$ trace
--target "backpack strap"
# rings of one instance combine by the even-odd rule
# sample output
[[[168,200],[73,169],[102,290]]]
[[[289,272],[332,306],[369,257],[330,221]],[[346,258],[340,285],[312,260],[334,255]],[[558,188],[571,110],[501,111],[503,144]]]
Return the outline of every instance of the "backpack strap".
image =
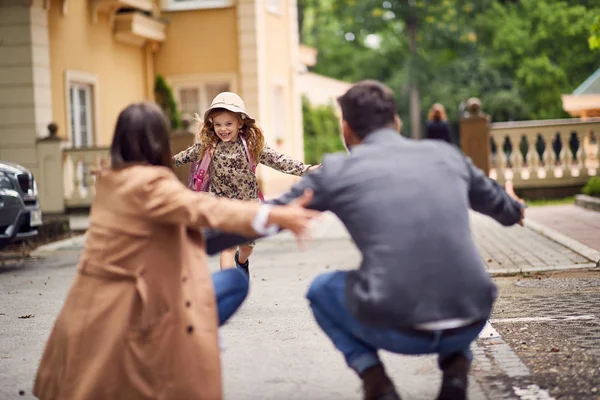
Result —
[[[244,136],[240,135],[241,140],[244,146],[248,161],[250,165],[251,169],[254,174],[256,174],[256,169],[257,165],[250,154],[248,146]],[[264,202],[264,197],[259,187],[258,192],[260,200]]]
[[[212,149],[205,152],[197,168],[193,173],[193,189],[196,191],[203,191],[208,192],[210,183],[209,168],[212,157],[214,150]]]

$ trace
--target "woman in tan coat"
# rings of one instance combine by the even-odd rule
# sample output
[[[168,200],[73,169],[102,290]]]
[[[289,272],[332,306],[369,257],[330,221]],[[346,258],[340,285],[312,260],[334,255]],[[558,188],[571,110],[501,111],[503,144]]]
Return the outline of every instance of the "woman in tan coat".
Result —
[[[135,104],[124,110],[119,116],[111,149],[111,167],[97,172],[96,193],[90,216],[90,225],[73,284],[47,343],[38,371],[33,392],[41,400],[146,399],[219,400],[222,395],[217,329],[239,306],[247,291],[247,277],[236,269],[215,273],[214,286],[206,265],[205,239],[200,229],[207,227],[248,236],[263,234],[277,226],[291,230],[301,238],[315,212],[302,208],[310,199],[310,194],[290,207],[278,207],[218,198],[208,194],[192,192],[179,182],[170,168],[171,160],[167,123],[159,108],[151,104]]]

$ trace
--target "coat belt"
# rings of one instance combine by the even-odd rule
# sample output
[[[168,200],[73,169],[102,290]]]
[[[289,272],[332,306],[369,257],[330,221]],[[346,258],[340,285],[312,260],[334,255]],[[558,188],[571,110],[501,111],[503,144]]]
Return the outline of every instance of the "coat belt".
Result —
[[[145,267],[140,267],[133,271],[116,265],[95,263],[87,261],[81,263],[81,266],[78,271],[81,275],[110,280],[129,281],[134,284],[136,292],[140,299],[142,304],[141,317],[141,330],[146,331],[150,325],[150,319],[148,311],[148,286],[144,278]]]

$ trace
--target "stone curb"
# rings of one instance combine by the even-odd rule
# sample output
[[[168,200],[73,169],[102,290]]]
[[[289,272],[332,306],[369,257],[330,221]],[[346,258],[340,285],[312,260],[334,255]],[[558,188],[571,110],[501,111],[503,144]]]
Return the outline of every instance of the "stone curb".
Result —
[[[590,263],[574,264],[553,266],[533,267],[516,268],[494,269],[487,269],[488,274],[493,277],[497,277],[512,276],[519,274],[527,273],[546,272],[551,272],[571,270],[590,269],[597,269],[598,264],[593,262],[588,262]]]
[[[576,195],[575,198],[575,205],[576,205],[583,208],[594,211],[600,211],[600,198],[598,198],[586,195]]]
[[[531,220],[525,219],[524,222],[526,227],[547,238],[570,249],[588,259],[594,263],[596,267],[600,267],[600,252],[593,249],[582,243],[563,234],[544,225]]]
[[[58,241],[47,244],[39,247],[34,250],[30,255],[35,256],[45,253],[53,252],[62,249],[75,246],[76,245],[82,245],[85,240],[85,234],[81,234],[83,235],[76,236]]]

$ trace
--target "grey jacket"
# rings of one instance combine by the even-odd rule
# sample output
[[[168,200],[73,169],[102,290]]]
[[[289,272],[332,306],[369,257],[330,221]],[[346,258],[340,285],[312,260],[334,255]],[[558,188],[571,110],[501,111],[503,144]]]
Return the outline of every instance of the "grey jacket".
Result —
[[[346,296],[349,309],[358,319],[375,326],[399,329],[413,327],[418,324],[457,318],[485,320],[490,314],[496,294],[496,288],[487,273],[482,259],[473,241],[469,221],[469,208],[490,216],[505,226],[519,222],[522,206],[507,195],[504,190],[480,171],[456,147],[440,141],[414,141],[403,137],[390,128],[371,133],[360,145],[352,147],[351,153],[325,156],[322,168],[305,176],[292,190],[271,203],[285,204],[297,197],[307,188],[313,188],[314,198],[310,207],[322,211],[329,210],[336,214],[345,225],[362,255],[359,269],[347,273]]]

